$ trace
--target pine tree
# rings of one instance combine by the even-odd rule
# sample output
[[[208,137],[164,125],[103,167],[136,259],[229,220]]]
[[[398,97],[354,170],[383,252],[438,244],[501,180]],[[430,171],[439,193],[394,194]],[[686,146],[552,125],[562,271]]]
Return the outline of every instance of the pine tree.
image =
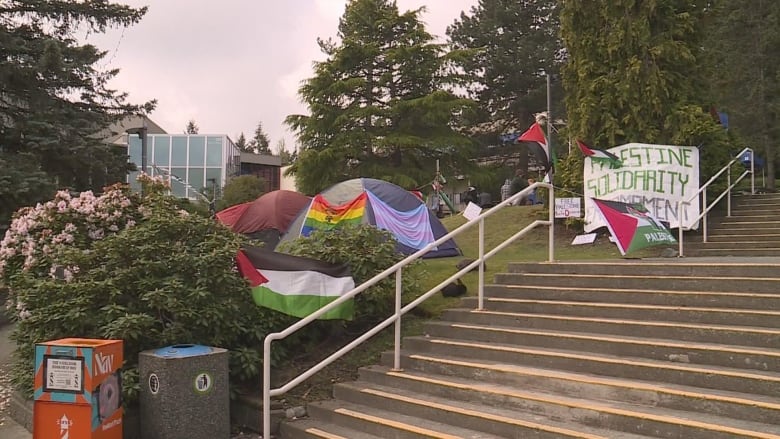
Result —
[[[251,148],[243,132],[242,131],[239,135],[235,144],[238,149],[242,152],[252,152]]]
[[[513,0],[479,0],[478,4],[471,9],[468,15],[464,11],[446,31],[453,50],[452,57],[454,65],[462,70],[461,83],[477,101],[490,121],[504,120],[510,124],[523,126],[534,120],[534,114],[546,110],[546,74],[557,75],[563,60],[561,55],[563,48],[559,36],[559,2],[554,0],[535,0],[520,2]],[[562,96],[558,89],[553,91],[556,96]],[[562,108],[562,100],[558,99],[559,106],[555,110]]]
[[[188,123],[185,129],[185,134],[190,134],[190,135],[194,134],[198,134],[199,130],[199,126],[196,123],[194,119],[191,119]]]
[[[286,147],[286,143],[284,139],[279,139],[276,146],[277,154],[281,159],[282,163],[282,166],[286,166],[290,165],[294,162],[295,158],[292,152],[288,151]]]
[[[249,142],[251,148],[251,152],[258,154],[272,155],[270,148],[270,141],[262,126],[262,122],[259,121],[254,133],[254,137]]]
[[[295,131],[303,150],[291,169],[296,175],[298,186],[303,192],[314,193],[336,182],[355,177],[372,177],[387,180],[409,188],[425,184],[433,178],[436,159],[440,160],[445,172],[465,173],[470,166],[471,142],[452,129],[453,115],[473,106],[473,102],[459,98],[444,89],[445,79],[441,76],[444,60],[441,47],[435,44],[419,18],[422,9],[400,13],[395,2],[387,0],[350,0],[338,28],[338,42],[318,40],[320,47],[328,59],[315,64],[315,76],[306,80],[298,93],[308,107],[309,115],[289,115],[285,122]]]
[[[22,203],[30,203],[49,198],[51,193],[35,193],[53,185],[75,190],[98,189],[107,184],[125,179],[127,167],[126,151],[121,148],[105,145],[99,133],[123,116],[152,110],[153,102],[142,108],[126,104],[124,95],[108,88],[107,82],[117,74],[118,70],[98,71],[96,65],[106,54],[90,44],[80,44],[71,36],[78,30],[86,29],[94,33],[103,32],[109,26],[129,26],[139,21],[146,11],[100,0],[85,0],[78,2],[63,0],[10,0],[0,3],[0,144],[0,159],[10,163],[24,161],[24,169],[35,169],[36,180],[45,175],[46,180],[34,185],[21,184],[12,169],[0,166],[0,180],[22,185],[12,188],[28,195],[23,199],[2,197],[2,211],[12,211]],[[7,219],[0,217],[0,223]]]

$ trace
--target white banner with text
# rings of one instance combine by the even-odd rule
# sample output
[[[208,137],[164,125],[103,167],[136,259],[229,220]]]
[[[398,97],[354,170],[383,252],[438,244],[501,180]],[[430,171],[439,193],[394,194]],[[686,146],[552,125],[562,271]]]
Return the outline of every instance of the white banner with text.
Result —
[[[678,228],[681,220],[684,229],[698,229],[698,223],[694,221],[699,215],[699,200],[695,195],[699,187],[699,150],[695,147],[631,143],[607,149],[621,159],[622,167],[612,169],[607,162],[593,160],[587,157],[584,159],[585,233],[606,225],[591,198],[643,204],[654,217],[669,224],[669,228]],[[682,212],[678,211],[678,201],[691,202],[682,206]]]

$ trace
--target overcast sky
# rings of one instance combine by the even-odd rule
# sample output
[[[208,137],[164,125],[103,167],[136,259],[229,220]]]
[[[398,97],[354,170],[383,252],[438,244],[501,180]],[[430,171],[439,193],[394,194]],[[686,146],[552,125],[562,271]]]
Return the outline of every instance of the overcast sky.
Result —
[[[336,36],[339,17],[344,13],[345,0],[116,0],[132,6],[149,5],[149,10],[140,23],[129,28],[87,37],[87,41],[109,52],[100,67],[121,69],[111,86],[128,93],[132,103],[142,103],[152,99],[158,99],[158,106],[150,117],[170,133],[182,133],[190,119],[195,120],[202,134],[227,134],[235,141],[241,131],[251,138],[257,123],[261,121],[274,149],[280,137],[285,139],[289,151],[294,146],[294,137],[282,122],[287,115],[306,113],[306,108],[298,101],[297,90],[301,81],[312,76],[312,61],[324,59],[315,40]],[[427,11],[422,17],[430,33],[444,39],[446,29],[462,12],[477,4],[477,0],[396,0],[401,12],[426,5]]]

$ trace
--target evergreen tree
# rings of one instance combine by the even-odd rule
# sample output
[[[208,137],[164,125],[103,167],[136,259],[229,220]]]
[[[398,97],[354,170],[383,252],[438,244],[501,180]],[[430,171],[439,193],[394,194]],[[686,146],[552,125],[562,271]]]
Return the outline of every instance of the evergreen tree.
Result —
[[[706,90],[707,70],[703,68],[706,58],[703,42],[705,22],[711,12],[708,5],[677,0],[660,0],[652,2],[638,2],[631,0],[572,0],[564,3],[561,13],[561,33],[565,43],[568,57],[563,73],[568,117],[567,124],[571,138],[579,138],[597,147],[609,147],[624,143],[635,142],[707,146],[700,149],[701,175],[704,179],[729,161],[727,133],[710,117]]]
[[[257,128],[255,129],[254,136],[250,142],[251,152],[259,154],[273,155],[270,149],[270,141],[262,126],[262,122],[258,122]]]
[[[54,185],[75,190],[96,189],[124,178],[127,168],[126,150],[104,144],[102,135],[110,124],[127,114],[139,113],[142,109],[125,103],[125,95],[107,88],[108,81],[117,74],[118,70],[98,71],[95,66],[106,54],[90,44],[79,44],[73,37],[77,30],[88,30],[93,33],[102,32],[109,26],[129,26],[139,21],[146,11],[100,0],[85,0],[78,2],[63,0],[8,0],[0,3],[0,133],[0,159],[8,163],[25,162],[22,168],[0,167],[0,180],[21,185],[11,188],[25,194],[23,198],[3,196],[0,202],[3,212],[13,211],[22,203],[30,203],[48,198],[52,194],[39,192]],[[30,175],[21,177],[35,180],[32,184],[20,182],[19,169],[30,169]],[[150,111],[154,103],[149,103],[143,110]],[[8,219],[0,216],[0,223]]]
[[[315,64],[315,76],[306,80],[298,93],[307,105],[310,115],[289,115],[285,122],[295,131],[302,148],[299,157],[291,169],[296,176],[299,189],[307,193],[315,193],[337,182],[354,177],[372,177],[387,180],[408,188],[424,185],[433,178],[436,159],[440,160],[445,173],[466,173],[470,166],[471,142],[453,129],[454,115],[472,107],[473,101],[459,98],[444,89],[442,48],[435,44],[419,18],[422,9],[400,13],[395,2],[387,0],[350,0],[338,26],[338,42],[318,40],[319,44],[327,59]]]
[[[237,139],[237,140],[235,144],[241,152],[252,152],[251,148],[243,132],[241,132]]]
[[[534,114],[546,110],[546,74],[557,75],[562,61],[562,42],[558,36],[560,28],[558,13],[560,2],[553,0],[533,0],[521,2],[514,0],[479,0],[478,4],[471,9],[468,15],[464,11],[446,31],[453,50],[452,57],[454,65],[462,71],[461,83],[472,97],[476,99],[487,118],[493,121],[504,120],[510,124],[523,126],[534,120]],[[563,96],[558,90],[553,90],[554,95]]]
[[[277,143],[277,148],[276,146],[278,156],[280,157],[282,162],[282,166],[286,166],[290,165],[294,162],[295,158],[294,154],[287,150],[286,143],[284,139],[280,139]]]
[[[744,140],[739,146],[751,146],[757,155],[766,159],[767,171],[767,187],[775,189],[776,161],[778,156],[777,141],[780,136],[780,2],[765,0],[756,1],[736,0],[732,1],[720,1],[715,9],[716,16],[708,33],[708,45],[713,56],[712,95],[717,108],[729,114],[729,127]]]
[[[185,129],[185,134],[190,134],[190,135],[194,134],[198,134],[199,130],[199,126],[196,123],[194,119],[191,119],[188,123]]]

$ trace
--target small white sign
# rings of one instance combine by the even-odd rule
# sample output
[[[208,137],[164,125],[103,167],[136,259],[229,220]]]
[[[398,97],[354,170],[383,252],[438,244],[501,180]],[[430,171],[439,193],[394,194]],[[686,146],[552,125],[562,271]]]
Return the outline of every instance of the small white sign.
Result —
[[[591,233],[587,234],[577,235],[572,242],[571,245],[575,245],[590,244],[594,243],[597,236],[597,234],[595,233]]]
[[[581,206],[581,199],[578,197],[574,198],[555,198],[555,218],[582,217]]]
[[[213,383],[213,379],[210,374],[204,372],[197,375],[194,382],[195,390],[199,393],[205,393],[212,389]]]
[[[463,212],[463,216],[469,221],[474,219],[478,217],[481,213],[481,207],[472,202],[469,202],[466,208]]]
[[[60,439],[69,439],[69,428],[73,425],[73,421],[68,418],[64,413],[63,416],[56,422],[59,427],[60,431]]]
[[[149,377],[148,382],[149,390],[151,394],[155,395],[159,392],[160,386],[160,382],[159,378],[156,374],[152,373]]]
[[[81,392],[83,389],[83,358],[78,358],[72,359],[68,358],[46,357],[46,374],[44,391],[54,391]]]

